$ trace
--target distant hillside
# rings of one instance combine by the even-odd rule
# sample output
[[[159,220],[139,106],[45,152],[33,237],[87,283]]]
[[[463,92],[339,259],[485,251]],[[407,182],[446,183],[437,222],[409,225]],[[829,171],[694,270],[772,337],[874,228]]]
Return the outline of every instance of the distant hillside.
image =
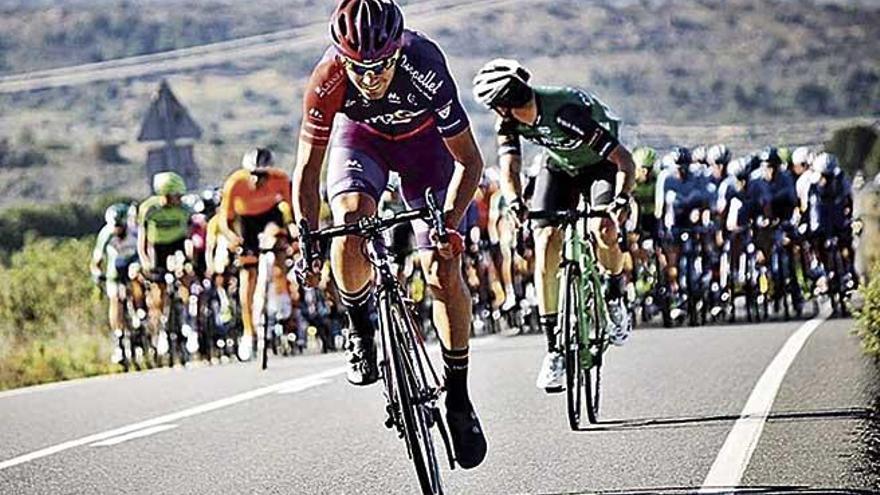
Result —
[[[661,145],[725,139],[739,151],[773,142],[820,143],[834,127],[855,120],[869,124],[880,117],[880,11],[879,2],[653,0],[633,1],[533,0],[464,16],[438,14],[408,20],[444,46],[487,157],[492,158],[491,116],[471,102],[469,82],[477,68],[490,57],[517,56],[532,69],[539,84],[572,84],[593,90],[625,119],[625,139]],[[332,5],[328,0],[197,1],[193,0],[109,1],[0,1],[0,75],[196,45],[324,21]],[[133,140],[158,77],[0,96],[0,137],[17,155],[41,158],[12,168],[0,165],[0,204],[39,200],[84,200],[108,193],[145,194],[144,147]],[[291,46],[288,53],[168,76],[176,93],[206,131],[196,150],[207,183],[216,183],[233,167],[242,151],[251,144],[271,145],[290,161],[299,120],[303,82],[320,53],[317,48]],[[94,143],[119,142],[122,161],[102,159]]]

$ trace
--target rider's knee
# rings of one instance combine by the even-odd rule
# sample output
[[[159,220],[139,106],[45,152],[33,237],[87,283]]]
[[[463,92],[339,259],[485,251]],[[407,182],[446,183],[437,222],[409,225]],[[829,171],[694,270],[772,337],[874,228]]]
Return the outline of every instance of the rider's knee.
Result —
[[[353,193],[343,193],[336,196],[331,200],[331,210],[335,224],[350,223],[356,222],[366,216],[375,214],[377,207],[376,200],[367,194],[351,192]]]
[[[592,234],[596,240],[598,249],[601,250],[612,250],[619,247],[618,242],[618,230],[616,222],[608,218],[600,218],[598,219],[592,219],[589,226]]]
[[[535,232],[535,239],[536,255],[541,256],[549,250],[552,250],[560,248],[562,243],[562,234],[560,229],[552,226],[546,226],[544,227],[539,227]]]
[[[463,284],[461,273],[460,257],[449,259],[444,259],[438,256],[433,256],[432,259],[431,267],[426,274],[426,281],[436,298],[445,299],[451,294],[462,290]]]

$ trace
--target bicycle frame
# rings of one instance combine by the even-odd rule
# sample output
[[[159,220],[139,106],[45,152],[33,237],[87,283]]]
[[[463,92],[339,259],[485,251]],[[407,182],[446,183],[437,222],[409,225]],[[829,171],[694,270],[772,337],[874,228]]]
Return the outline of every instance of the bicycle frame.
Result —
[[[581,348],[589,351],[580,354],[581,366],[586,369],[592,368],[597,363],[601,355],[609,346],[606,338],[601,344],[601,348],[596,348],[590,338],[590,328],[594,325],[604,326],[608,318],[608,312],[604,297],[603,287],[599,270],[593,242],[588,231],[586,218],[579,218],[576,222],[568,224],[565,230],[563,249],[564,256],[561,268],[568,264],[573,264],[578,268],[579,278],[577,300],[585,303],[578,306],[578,338]],[[591,304],[597,304],[600,321],[594,323]],[[564,284],[560,284],[560,302],[564,296],[565,289]],[[560,276],[565,271],[560,269]]]

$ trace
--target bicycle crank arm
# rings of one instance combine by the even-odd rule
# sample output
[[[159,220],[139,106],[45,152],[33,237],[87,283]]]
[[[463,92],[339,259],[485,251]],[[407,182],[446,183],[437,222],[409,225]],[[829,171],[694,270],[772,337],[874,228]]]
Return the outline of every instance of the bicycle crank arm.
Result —
[[[455,470],[455,460],[451,443],[447,429],[440,413],[440,409],[436,407],[432,409],[432,415],[434,422],[437,426],[441,436],[445,449],[450,466],[450,470]]]

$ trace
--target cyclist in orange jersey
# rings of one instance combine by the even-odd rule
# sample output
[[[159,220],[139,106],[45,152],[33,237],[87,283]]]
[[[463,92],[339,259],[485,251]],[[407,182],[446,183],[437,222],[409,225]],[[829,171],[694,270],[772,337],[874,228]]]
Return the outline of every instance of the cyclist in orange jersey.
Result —
[[[239,359],[249,360],[253,351],[252,339],[255,334],[253,314],[253,304],[257,278],[257,264],[260,246],[260,235],[268,230],[276,231],[280,227],[288,227],[293,223],[290,211],[291,199],[291,180],[285,172],[275,167],[271,152],[267,149],[257,148],[246,153],[242,160],[242,168],[231,174],[224,184],[221,202],[220,219],[220,228],[229,240],[231,250],[239,252],[240,272],[240,298],[244,331],[239,347]],[[284,257],[276,257],[276,263],[281,263]]]

